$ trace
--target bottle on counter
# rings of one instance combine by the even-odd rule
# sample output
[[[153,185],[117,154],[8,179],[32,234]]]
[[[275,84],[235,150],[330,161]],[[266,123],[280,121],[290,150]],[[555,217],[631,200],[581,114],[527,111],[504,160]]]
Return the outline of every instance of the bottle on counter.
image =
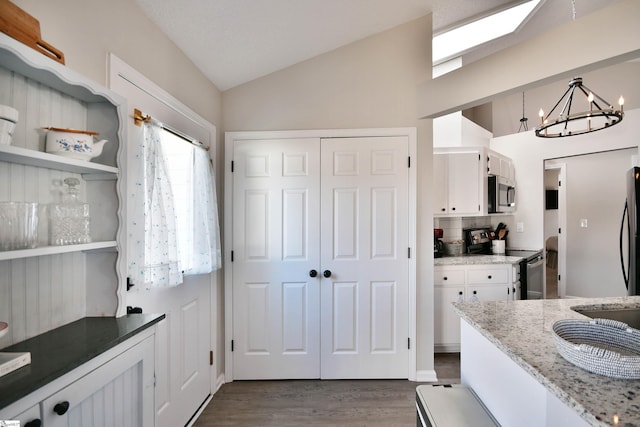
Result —
[[[67,191],[63,196],[60,203],[54,203],[50,205],[50,223],[49,228],[51,245],[63,245],[89,243],[91,242],[90,231],[90,214],[89,205],[78,198],[79,190],[77,187],[80,183],[79,179],[71,177],[67,177],[63,182],[68,186]]]

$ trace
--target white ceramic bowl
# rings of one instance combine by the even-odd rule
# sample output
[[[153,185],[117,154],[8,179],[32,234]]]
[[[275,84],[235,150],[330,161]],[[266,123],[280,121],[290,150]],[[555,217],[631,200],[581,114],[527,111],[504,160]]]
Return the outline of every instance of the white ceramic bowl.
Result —
[[[82,133],[82,131],[68,132],[57,130],[48,129],[46,135],[45,152],[81,160],[89,160],[100,155],[102,151],[102,147],[105,141],[94,142],[93,132]]]

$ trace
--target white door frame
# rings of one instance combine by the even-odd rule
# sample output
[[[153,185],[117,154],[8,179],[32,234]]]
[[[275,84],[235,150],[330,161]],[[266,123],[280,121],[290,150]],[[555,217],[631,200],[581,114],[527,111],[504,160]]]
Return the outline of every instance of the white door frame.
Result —
[[[409,380],[416,381],[416,351],[417,347],[416,338],[416,290],[417,230],[417,157],[417,129],[413,127],[401,128],[334,129],[322,130],[280,131],[249,131],[225,132],[225,154],[224,171],[225,177],[224,200],[224,265],[229,266],[224,269],[225,281],[225,382],[233,382],[233,356],[231,350],[231,341],[233,337],[233,270],[230,266],[233,236],[233,178],[231,168],[233,157],[235,140],[260,139],[368,137],[407,136],[409,143],[409,155],[412,160],[412,165],[409,169],[409,243],[411,254],[409,261],[409,281],[408,285],[409,301],[409,336],[411,344],[409,351]]]
[[[566,190],[567,186],[566,177],[566,164],[559,159],[557,160],[550,159],[544,161],[544,170],[558,170],[558,180],[560,184],[558,187],[558,228],[562,231],[558,234],[557,275],[556,279],[558,288],[557,291],[559,298],[566,298],[566,266],[567,240],[567,197]],[[543,288],[543,298],[546,298],[546,274],[543,275],[545,285]],[[546,258],[546,246],[545,248],[545,260]],[[561,280],[557,279],[559,276]]]

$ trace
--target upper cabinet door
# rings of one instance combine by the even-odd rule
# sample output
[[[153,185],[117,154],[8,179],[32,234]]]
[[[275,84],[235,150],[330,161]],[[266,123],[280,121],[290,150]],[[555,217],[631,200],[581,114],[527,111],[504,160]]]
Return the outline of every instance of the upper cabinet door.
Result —
[[[457,215],[476,215],[481,213],[480,204],[481,189],[480,176],[480,155],[477,151],[467,153],[453,153],[449,154],[448,169],[448,189],[449,213]]]
[[[446,154],[434,153],[433,158],[433,181],[434,215],[444,214],[448,213],[449,208],[448,203],[448,155]]]

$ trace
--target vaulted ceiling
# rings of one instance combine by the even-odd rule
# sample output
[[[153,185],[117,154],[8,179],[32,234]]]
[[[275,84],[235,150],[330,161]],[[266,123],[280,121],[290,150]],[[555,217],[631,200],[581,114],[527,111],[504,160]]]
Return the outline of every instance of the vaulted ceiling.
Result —
[[[220,90],[225,90],[345,45],[418,18],[429,13],[433,13],[433,29],[435,33],[515,4],[521,3],[525,0],[134,0],[141,8]],[[557,25],[570,21],[575,10],[577,18],[619,0],[543,0],[543,4],[517,33],[491,42],[467,54],[462,61],[470,62]]]

